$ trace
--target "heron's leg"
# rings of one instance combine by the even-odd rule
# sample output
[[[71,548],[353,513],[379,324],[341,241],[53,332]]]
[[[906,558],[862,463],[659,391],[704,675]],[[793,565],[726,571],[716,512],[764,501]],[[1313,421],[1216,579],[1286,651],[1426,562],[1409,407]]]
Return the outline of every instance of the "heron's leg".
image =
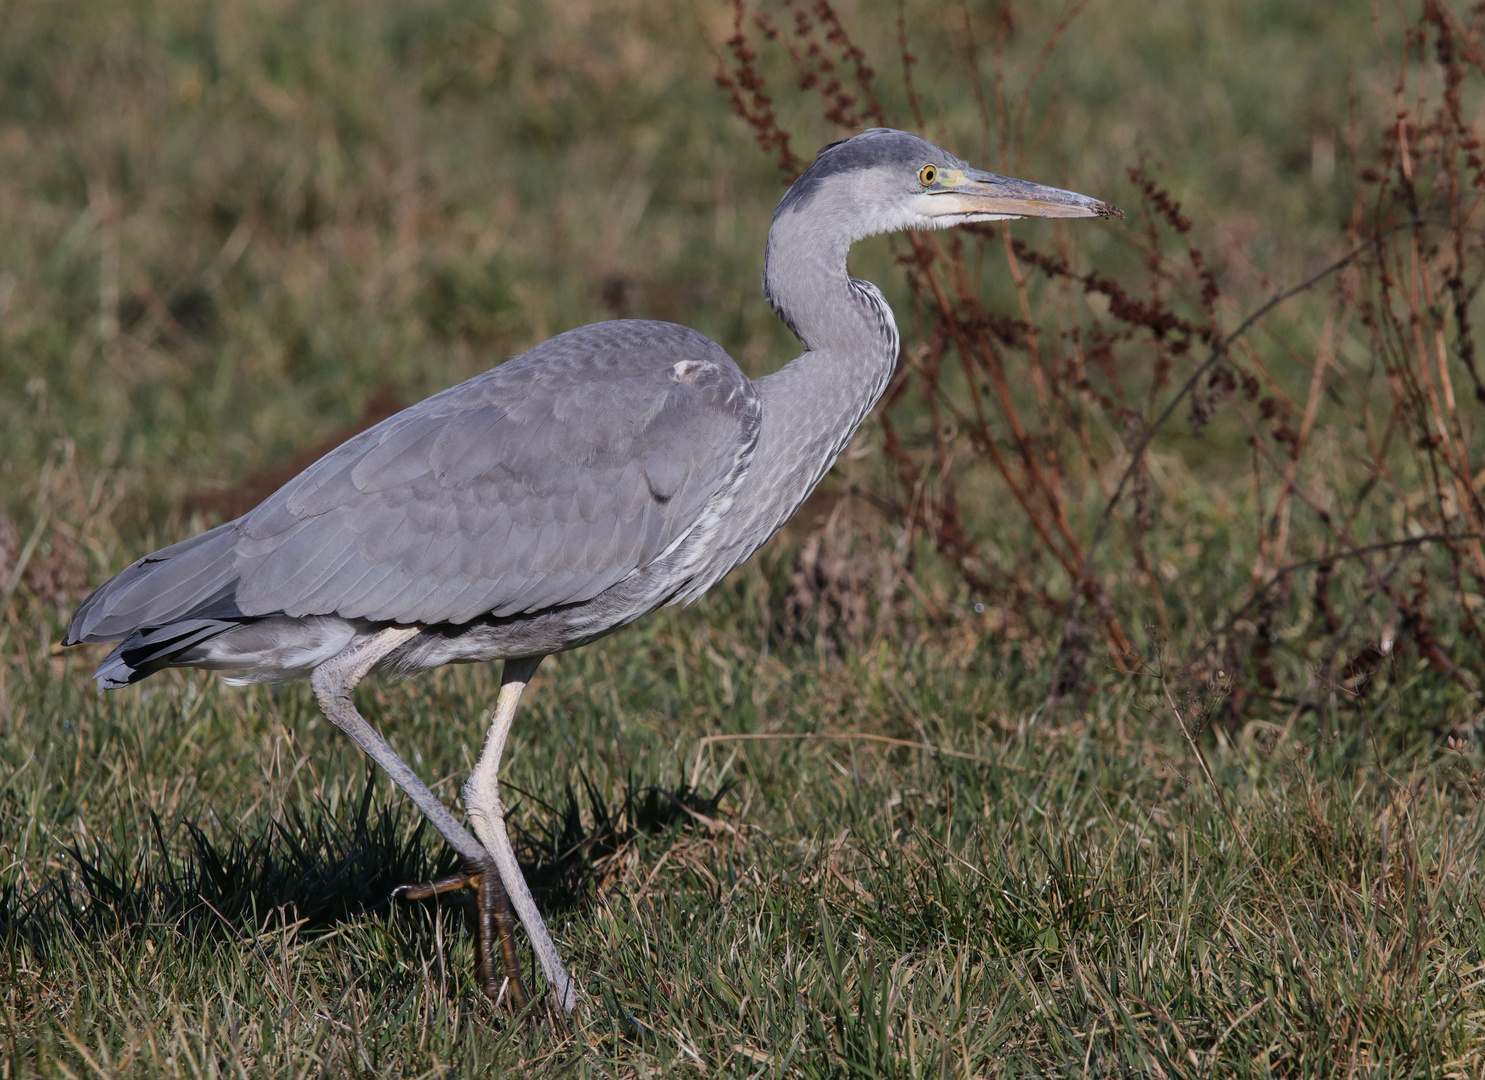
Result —
[[[501,756],[522,692],[544,657],[506,659],[503,666],[501,688],[482,753],[462,791],[467,814],[476,833],[494,858],[504,885],[529,936],[539,961],[561,1004],[565,1009],[572,1010],[577,1002],[575,987],[552,942],[519,867],[505,827],[504,810],[499,798],[498,775]]]
[[[350,693],[374,665],[422,630],[416,627],[390,627],[321,664],[311,675],[311,685],[326,716],[350,737],[413,801],[466,863],[466,874],[408,890],[408,894],[432,895],[468,885],[478,890],[477,970],[483,991],[492,998],[498,995],[499,985],[495,978],[492,946],[498,938],[515,1007],[523,1010],[526,999],[514,950],[513,920],[499,874],[484,846],[464,829],[443,804],[355,708]]]

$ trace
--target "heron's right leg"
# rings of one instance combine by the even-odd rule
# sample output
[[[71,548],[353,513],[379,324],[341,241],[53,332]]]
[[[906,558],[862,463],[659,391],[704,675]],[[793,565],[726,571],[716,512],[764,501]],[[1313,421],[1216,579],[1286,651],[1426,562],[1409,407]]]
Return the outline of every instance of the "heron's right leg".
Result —
[[[466,811],[476,833],[494,858],[506,889],[526,929],[537,957],[563,1008],[573,1010],[576,1004],[576,989],[553,944],[520,869],[505,827],[503,806],[499,798],[498,773],[504,744],[510,730],[521,694],[544,657],[506,659],[503,666],[500,691],[483,750],[463,790]]]
[[[401,894],[416,900],[466,886],[475,888],[478,895],[477,972],[483,991],[492,998],[498,996],[499,984],[495,977],[492,945],[498,940],[511,990],[512,1004],[519,1010],[526,1006],[526,994],[520,978],[513,937],[514,918],[498,870],[484,846],[463,827],[443,804],[354,707],[350,692],[380,660],[422,631],[417,627],[390,627],[321,664],[311,675],[311,684],[325,715],[342,730],[406,793],[465,862],[466,873],[424,886],[409,887]]]

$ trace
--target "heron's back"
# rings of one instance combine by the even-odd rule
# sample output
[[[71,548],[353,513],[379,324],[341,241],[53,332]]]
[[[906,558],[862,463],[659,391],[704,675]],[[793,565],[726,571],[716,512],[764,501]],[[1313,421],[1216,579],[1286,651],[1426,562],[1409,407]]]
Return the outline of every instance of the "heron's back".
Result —
[[[580,328],[551,339],[513,360],[422,402],[349,440],[295,478],[248,515],[139,560],[91,595],[73,616],[66,642],[125,640],[111,660],[133,652],[143,667],[131,667],[129,682],[169,663],[203,663],[206,641],[259,619],[288,630],[288,620],[334,619],[349,627],[390,623],[447,626],[529,620],[554,609],[581,608],[675,552],[747,470],[762,415],[757,392],[721,348],[693,330],[667,323],[620,321]]]

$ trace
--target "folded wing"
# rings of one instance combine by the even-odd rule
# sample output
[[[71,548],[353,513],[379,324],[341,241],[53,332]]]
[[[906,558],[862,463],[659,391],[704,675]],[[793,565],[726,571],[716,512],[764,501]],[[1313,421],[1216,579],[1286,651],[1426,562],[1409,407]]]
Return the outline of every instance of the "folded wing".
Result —
[[[524,355],[399,413],[330,452],[242,519],[135,563],[89,598],[74,618],[68,640],[112,640],[147,627],[198,616],[208,606],[213,617],[328,614],[402,623],[462,623],[486,613],[509,615],[587,601],[652,562],[688,534],[710,499],[747,469],[762,416],[755,389],[721,348],[693,330],[666,323],[619,321],[584,327],[549,340]]]

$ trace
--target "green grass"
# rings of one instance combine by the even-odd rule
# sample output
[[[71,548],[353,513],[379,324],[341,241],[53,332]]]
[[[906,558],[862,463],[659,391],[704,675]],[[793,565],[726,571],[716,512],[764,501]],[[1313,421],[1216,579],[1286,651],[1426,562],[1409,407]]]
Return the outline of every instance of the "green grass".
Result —
[[[1368,694],[1249,705],[1242,727],[1221,720],[1222,686],[1162,678],[1252,566],[1244,483],[1225,446],[1165,462],[1163,513],[1184,527],[1171,551],[1173,635],[1132,676],[1093,666],[1088,699],[1046,707],[1051,650],[1005,611],[985,612],[922,549],[911,597],[858,633],[821,631],[796,559],[809,519],[690,610],[661,612],[618,636],[546,662],[519,716],[506,771],[530,876],[584,996],[575,1016],[517,1023],[478,996],[460,912],[390,903],[391,886],[447,867],[450,856],[316,708],[306,687],[230,689],[201,674],[170,672],[101,698],[86,677],[98,652],[55,648],[71,602],[132,558],[209,522],[183,508],[186,494],[219,489],[350,422],[381,383],[411,402],[568,327],[624,311],[697,325],[758,374],[794,353],[755,287],[779,176],[711,81],[729,10],[676,3],[144,3],[0,6],[0,527],[0,591],[23,547],[37,567],[0,606],[0,1080],[34,1076],[1211,1076],[1480,1076],[1485,1066],[1485,929],[1478,701],[1406,655],[1392,655]],[[1133,206],[1124,168],[1146,154],[1217,253],[1226,294],[1245,298],[1330,257],[1351,197],[1343,176],[1386,106],[1387,73],[1368,13],[1333,5],[1101,3],[1074,20],[1032,91],[1008,168]],[[498,672],[468,667],[358,691],[366,713],[451,804],[478,748]],[[986,64],[995,11],[923,4],[907,12],[932,134],[994,168],[966,71]],[[1113,226],[1055,233],[1029,222],[1113,277],[1138,266],[1139,251]],[[842,15],[884,70],[896,53],[895,6],[866,2]],[[1009,86],[1023,85],[1059,12],[1025,9],[1008,49]],[[771,68],[771,87],[803,154],[838,134]],[[892,248],[873,240],[853,263],[897,301],[906,341],[916,342]],[[989,488],[967,514],[987,545],[1028,544]],[[870,487],[887,472],[868,433],[840,465],[845,481]],[[1012,311],[1015,294],[991,271],[985,302]],[[1301,327],[1325,310],[1319,295],[1285,315]],[[656,789],[687,795],[707,820],[680,813]]]
[[[9,681],[0,818],[12,857],[1,1030],[0,1075],[388,1075],[527,1073],[810,1076],[1162,1075],[1477,1075],[1482,1034],[1479,755],[1447,752],[1419,735],[1406,688],[1334,733],[1305,716],[1281,740],[1264,728],[1207,742],[1231,819],[1216,800],[1155,676],[1113,684],[1084,715],[1037,712],[1038,676],[968,637],[824,662],[797,645],[765,658],[728,608],[757,598],[738,588],[693,614],[667,614],[622,637],[561,658],[540,675],[519,724],[507,773],[535,857],[567,789],[590,781],[612,810],[629,787],[724,789],[715,830],[685,818],[654,830],[635,829],[589,864],[586,888],[546,897],[550,925],[585,994],[571,1022],[514,1023],[478,997],[460,920],[386,902],[392,884],[430,872],[430,845],[410,844],[416,816],[378,780],[370,812],[359,755],[319,717],[305,689],[237,691],[173,672],[139,690],[97,698],[82,685],[83,663],[31,655],[31,677]],[[467,769],[494,686],[491,671],[464,670],[364,692],[362,702],[396,746],[448,795]],[[703,735],[808,733],[818,739],[698,742]],[[969,757],[837,737],[853,732],[886,735]]]

